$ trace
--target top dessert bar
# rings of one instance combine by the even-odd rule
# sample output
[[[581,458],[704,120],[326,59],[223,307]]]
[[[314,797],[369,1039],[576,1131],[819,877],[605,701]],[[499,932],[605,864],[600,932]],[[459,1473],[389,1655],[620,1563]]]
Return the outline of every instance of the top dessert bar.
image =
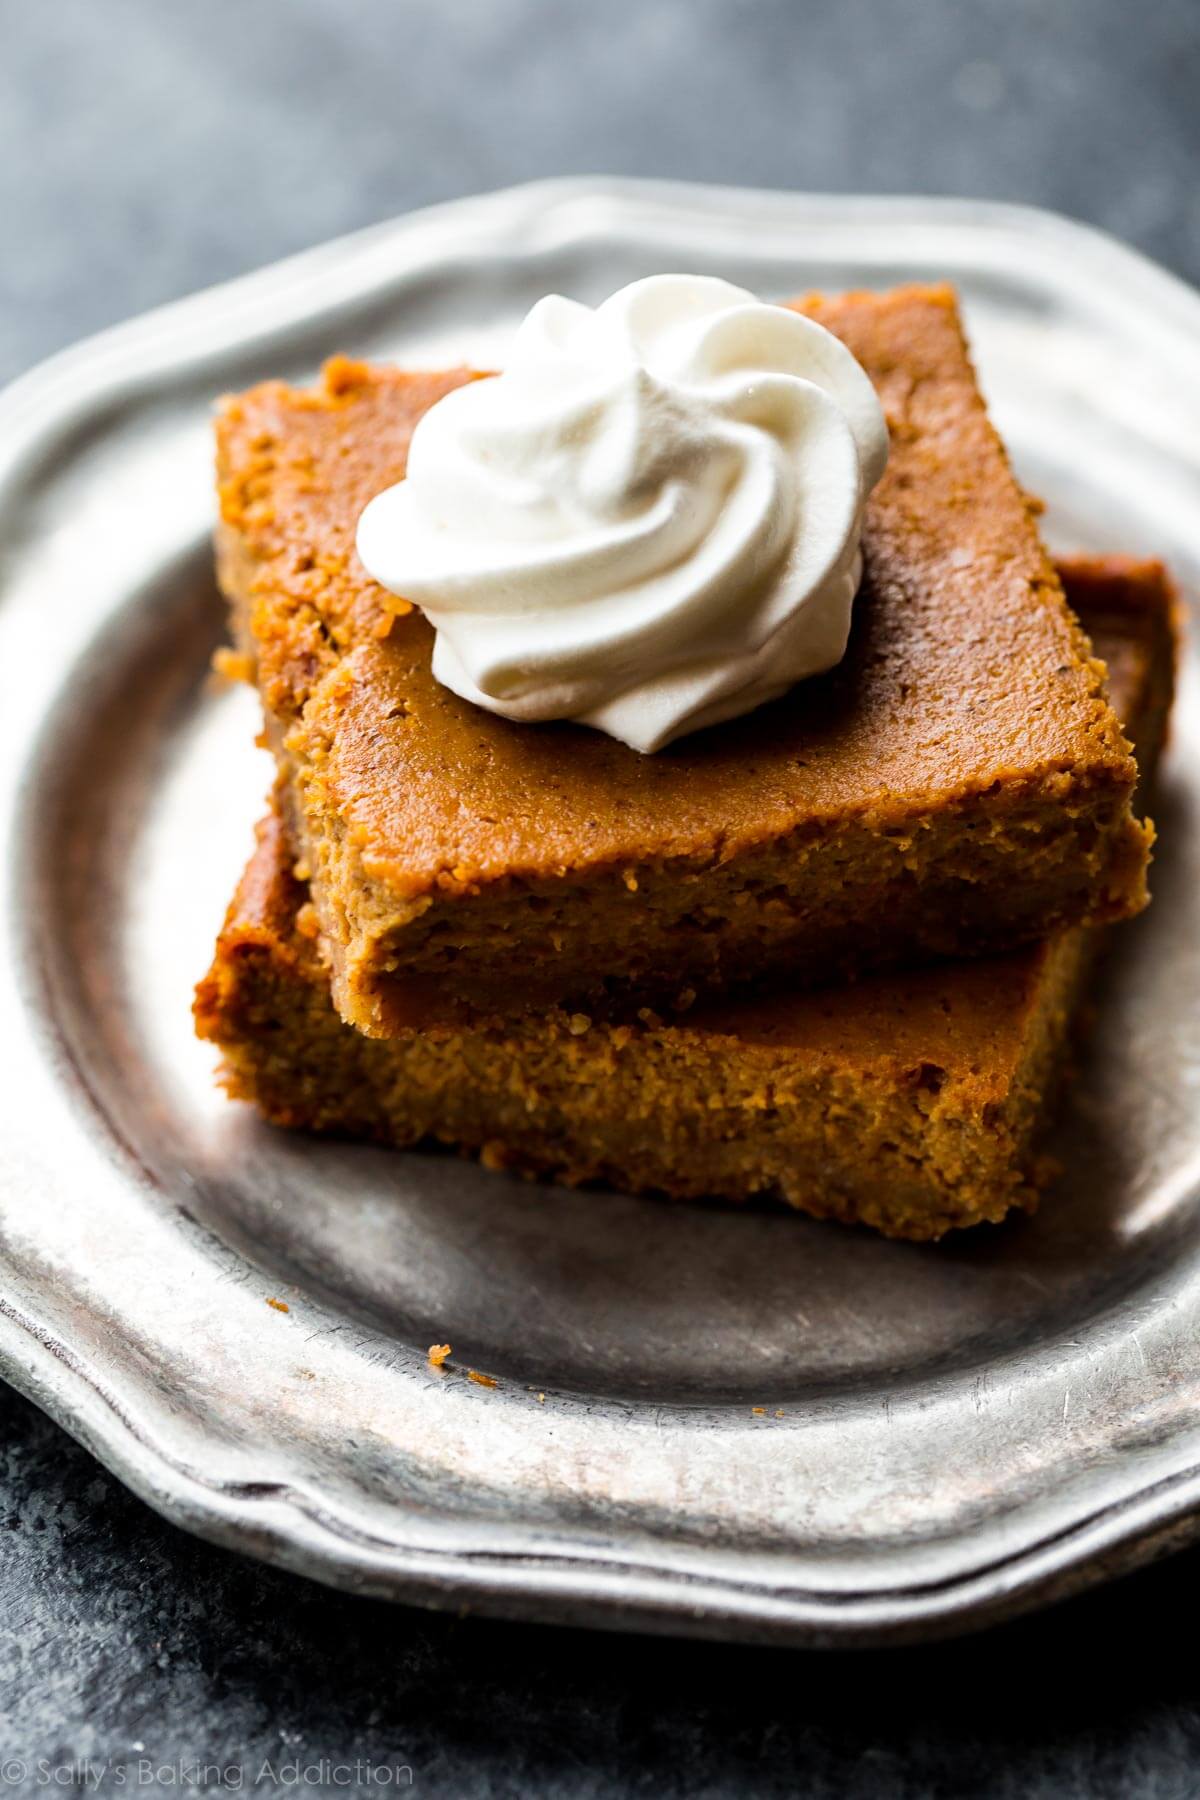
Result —
[[[647,757],[582,726],[514,724],[463,702],[432,678],[430,627],[368,579],[353,550],[357,516],[370,497],[403,476],[410,433],[423,412],[470,373],[411,374],[335,360],[310,392],[270,382],[225,402],[219,418],[219,575],[256,670],[301,876],[309,880],[338,1011],[370,1036],[470,1015],[509,1015],[555,1003],[614,1018],[648,1004],[687,1006],[695,994],[784,974],[792,985],[928,957],[995,953],[1069,924],[1117,919],[1141,908],[1150,835],[1129,810],[1137,770],[1105,693],[1104,676],[1069,608],[977,389],[951,289],[911,287],[795,303],[845,341],[875,383],[889,421],[891,460],[866,512],[864,578],[847,655],[832,673],[800,684],[781,701]]]

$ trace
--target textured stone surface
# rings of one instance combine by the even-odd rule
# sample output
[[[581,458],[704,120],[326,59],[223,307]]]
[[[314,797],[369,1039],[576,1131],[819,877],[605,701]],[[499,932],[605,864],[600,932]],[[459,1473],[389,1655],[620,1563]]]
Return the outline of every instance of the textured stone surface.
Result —
[[[539,175],[601,170],[816,188],[964,193],[1037,201],[1100,223],[1200,279],[1200,33],[1195,0],[846,0],[827,6],[764,0],[218,0],[0,0],[0,211],[8,230],[0,271],[0,376],[129,313],[418,203]],[[1200,1752],[1200,1678],[1185,1643],[1200,1567],[1195,1553],[1055,1612],[958,1647],[837,1658],[658,1643],[438,1618],[343,1598],[193,1542],[161,1523],[23,1401],[0,1390],[0,1793],[60,1791],[75,1758],[108,1762],[100,1793],[138,1788],[144,1757],[179,1791],[200,1785],[193,1762],[257,1769],[296,1761],[412,1766],[415,1792],[456,1796],[592,1794],[886,1796],[963,1793],[1180,1796],[1195,1791]],[[343,1791],[379,1791],[364,1769]]]
[[[9,237],[0,266],[0,377],[95,327],[328,237],[427,202],[548,174],[603,171],[801,188],[958,193],[1039,202],[1105,226],[1199,278],[1200,32],[1193,0],[868,0],[603,0],[120,0],[0,0],[0,209]]]

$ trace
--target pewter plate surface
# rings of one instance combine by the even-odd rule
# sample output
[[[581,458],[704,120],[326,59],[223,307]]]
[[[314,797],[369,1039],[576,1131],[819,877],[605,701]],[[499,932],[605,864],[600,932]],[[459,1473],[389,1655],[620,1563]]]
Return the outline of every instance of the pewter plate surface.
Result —
[[[916,1249],[788,1216],[530,1187],[436,1154],[394,1154],[277,1134],[214,1090],[211,1052],[192,1039],[188,1009],[269,781],[250,694],[217,689],[205,672],[223,626],[208,559],[211,397],[270,373],[303,378],[335,349],[414,361],[491,360],[526,305],[552,287],[591,301],[637,275],[680,266],[717,272],[767,293],[949,276],[961,285],[983,381],[1022,478],[1046,499],[1053,544],[1161,553],[1192,592],[1200,581],[1200,297],[1111,241],[1043,214],[966,203],[817,198],[588,180],[549,184],[455,204],[359,235],[119,328],[44,365],[0,397],[0,805],[6,874],[0,1181],[0,1368],[157,1508],[194,1531],[330,1582],[404,1599],[534,1617],[800,1642],[878,1641],[954,1630],[1065,1590],[1195,1534],[1200,1494],[1200,861],[1197,680],[1188,666],[1161,801],[1155,906],[1122,936],[1095,994],[1099,1020],[1056,1147],[1066,1170],[1038,1218]],[[436,1339],[499,1381],[493,1390],[429,1370],[424,1351]]]

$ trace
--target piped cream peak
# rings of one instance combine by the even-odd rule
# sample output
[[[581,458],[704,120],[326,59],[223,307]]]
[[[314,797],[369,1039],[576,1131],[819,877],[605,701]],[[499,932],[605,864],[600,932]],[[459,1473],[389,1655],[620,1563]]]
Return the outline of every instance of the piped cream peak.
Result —
[[[412,435],[406,479],[373,498],[360,517],[357,541],[363,566],[385,587],[422,608],[436,632],[432,671],[442,683],[473,703],[518,721],[575,719],[648,754],[686,734],[748,712],[841,660],[862,568],[861,537],[865,502],[887,463],[887,431],[874,388],[850,352],[819,324],[719,279],[681,274],[651,277],[623,288],[595,310],[555,295],[541,300],[524,319],[503,374],[456,389],[429,410]]]

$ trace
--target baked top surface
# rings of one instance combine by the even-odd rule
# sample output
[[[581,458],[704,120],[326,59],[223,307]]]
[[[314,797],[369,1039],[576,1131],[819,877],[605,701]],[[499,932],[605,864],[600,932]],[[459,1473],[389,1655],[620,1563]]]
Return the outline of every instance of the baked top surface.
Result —
[[[312,393],[271,382],[225,404],[219,423],[224,579],[251,614],[264,700],[311,766],[358,848],[365,877],[409,895],[453,883],[673,858],[726,859],[741,847],[848,814],[889,821],[935,818],[944,807],[998,787],[1046,788],[1048,806],[1061,799],[1060,771],[1118,790],[1133,783],[1125,741],[979,396],[950,290],[911,288],[801,303],[848,344],[875,382],[889,421],[892,460],[867,509],[865,569],[848,656],[832,674],[801,684],[780,702],[646,758],[584,727],[514,725],[469,705],[436,684],[429,669],[431,630],[416,612],[397,618],[352,549],[357,516],[370,497],[403,475],[410,432],[423,411],[469,372],[415,375],[336,362]]]
[[[1056,1001],[1059,965],[1074,933],[1060,933],[1055,939],[1007,955],[872,977],[846,986],[743,1001],[710,1002],[653,1029],[673,1040],[685,1061],[688,1050],[718,1041],[722,1056],[778,1065],[781,1060],[837,1067],[872,1082],[910,1082],[927,1070],[938,1081],[948,1074],[980,1104],[1003,1098],[1026,1053],[1031,1029],[1043,1007]],[[1151,759],[1157,753],[1171,699],[1175,595],[1160,564],[1115,558],[1080,558],[1063,565],[1067,589],[1108,668],[1113,704]],[[268,955],[305,987],[328,988],[313,938],[296,924],[307,891],[294,877],[285,831],[274,814],[261,825],[258,845],[231,907],[207,989],[208,1036],[222,1036],[214,1001],[224,985],[226,1003],[242,978],[241,954],[248,949]],[[530,1018],[510,1027],[514,1055],[526,1034],[556,1033],[568,1061],[588,1056],[619,1027],[595,1027],[580,1039],[572,1037],[563,1014],[554,1014],[549,1024]],[[347,1025],[346,1038],[357,1046],[363,1040]]]

